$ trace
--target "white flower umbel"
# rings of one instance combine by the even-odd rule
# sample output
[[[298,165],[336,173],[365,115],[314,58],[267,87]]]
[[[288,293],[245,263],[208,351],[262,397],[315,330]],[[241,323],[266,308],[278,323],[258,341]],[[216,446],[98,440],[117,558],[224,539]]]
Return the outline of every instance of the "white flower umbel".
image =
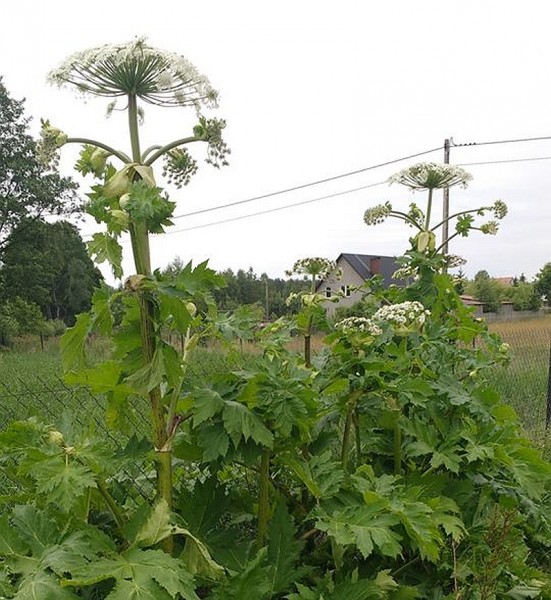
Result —
[[[402,303],[380,307],[372,317],[374,321],[386,322],[401,330],[410,330],[419,329],[425,322],[427,316],[430,315],[430,311],[426,310],[422,304],[416,301],[407,301]]]
[[[216,106],[218,95],[206,76],[202,75],[184,56],[160,50],[147,45],[144,38],[138,38],[131,42],[124,44],[102,46],[75,53],[49,74],[49,80],[59,86],[74,85],[82,94],[108,97],[135,96],[148,103],[163,106],[195,106],[198,110],[201,105]]]
[[[366,333],[374,337],[382,334],[382,330],[378,324],[377,324],[371,319],[363,317],[349,317],[344,319],[343,319],[335,324],[335,328],[345,333],[353,333],[357,332]]]
[[[291,270],[286,271],[287,276],[292,276],[293,274],[310,276],[321,279],[325,279],[331,275],[336,277],[340,277],[340,271],[337,267],[336,262],[331,260],[320,257],[298,259],[294,264]]]
[[[414,190],[421,190],[426,189],[430,190],[446,188],[458,185],[465,188],[473,177],[462,168],[453,165],[434,163],[419,163],[397,173],[389,178],[389,183],[399,183],[408,187]]]

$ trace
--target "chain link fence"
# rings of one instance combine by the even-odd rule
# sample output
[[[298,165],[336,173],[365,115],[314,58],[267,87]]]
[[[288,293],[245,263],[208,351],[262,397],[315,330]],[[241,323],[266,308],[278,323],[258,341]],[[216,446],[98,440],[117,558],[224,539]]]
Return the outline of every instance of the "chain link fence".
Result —
[[[502,399],[516,409],[529,436],[537,440],[543,440],[550,426],[551,410],[551,314],[537,319],[496,322],[489,325],[490,332],[498,334],[502,340],[510,346],[510,361],[508,365],[494,368],[488,379],[490,384],[500,392]]]
[[[0,380],[0,431],[12,422],[34,416],[57,427],[67,414],[78,427],[85,429],[93,428],[115,452],[123,452],[134,434],[137,438],[148,436],[149,419],[146,401],[138,398],[125,413],[125,428],[115,431],[107,426],[105,417],[107,408],[105,398],[84,387],[67,386],[59,375],[40,376],[29,373]],[[545,440],[551,416],[551,316],[542,319],[492,324],[489,328],[510,345],[511,360],[509,366],[497,367],[489,374],[488,382],[497,389],[504,401],[516,409],[529,437],[538,442]],[[149,501],[155,496],[154,467],[150,452],[147,458],[137,458],[118,475],[119,493],[123,496],[131,490]],[[195,385],[207,384],[212,376],[225,370],[242,366],[221,353],[204,351],[196,360],[188,373],[188,379]],[[9,457],[4,457],[4,464],[0,472],[0,496],[10,496],[18,492],[17,481],[9,476]]]

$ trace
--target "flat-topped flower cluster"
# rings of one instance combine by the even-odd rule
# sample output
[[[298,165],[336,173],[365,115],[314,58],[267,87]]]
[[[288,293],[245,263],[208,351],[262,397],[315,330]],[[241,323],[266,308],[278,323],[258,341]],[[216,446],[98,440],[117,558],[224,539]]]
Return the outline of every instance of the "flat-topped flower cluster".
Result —
[[[355,316],[343,319],[335,324],[335,327],[344,333],[350,333],[359,332],[366,333],[372,336],[377,336],[382,334],[382,328],[372,319],[364,317],[353,317]]]
[[[292,276],[293,274],[302,275],[309,275],[320,279],[324,279],[332,275],[336,277],[340,277],[340,272],[335,261],[320,257],[311,257],[297,260],[291,269],[286,272],[287,276]]]
[[[49,80],[61,87],[67,84],[76,86],[79,91],[86,95],[113,97],[134,95],[146,102],[162,106],[195,106],[197,110],[201,105],[216,106],[218,93],[211,85],[207,77],[200,73],[193,64],[181,55],[160,50],[147,45],[144,38],[138,38],[131,42],[124,44],[103,45],[73,54],[49,74]]]
[[[363,317],[349,317],[341,320],[335,324],[335,328],[347,334],[354,333],[364,333],[374,337],[381,335],[383,331],[384,324],[390,325],[398,332],[419,330],[424,324],[430,313],[420,302],[414,301],[406,301],[401,303],[384,306],[378,309],[371,318]]]
[[[421,326],[425,323],[426,318],[430,313],[420,302],[414,301],[406,301],[398,304],[384,306],[378,309],[373,316],[373,319],[377,321],[385,321],[393,325],[402,327]]]
[[[421,189],[437,189],[448,188],[457,185],[466,188],[472,177],[469,173],[460,167],[454,165],[434,163],[418,163],[399,172],[391,176],[388,180],[390,184],[397,183],[404,185],[414,190]]]

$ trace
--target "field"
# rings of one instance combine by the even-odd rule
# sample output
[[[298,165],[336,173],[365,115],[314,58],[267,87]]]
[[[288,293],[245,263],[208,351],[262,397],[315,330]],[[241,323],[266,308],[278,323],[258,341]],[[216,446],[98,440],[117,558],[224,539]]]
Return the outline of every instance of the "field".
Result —
[[[499,335],[503,341],[510,345],[510,365],[493,369],[489,381],[500,393],[503,399],[515,408],[530,436],[541,441],[545,434],[546,403],[550,363],[551,339],[551,314],[543,318],[521,321],[513,321],[490,324],[490,331]]]
[[[85,390],[71,389],[63,384],[58,350],[55,345],[49,345],[47,351],[41,352],[28,340],[12,351],[0,352],[0,427],[11,420],[36,415],[55,421],[66,411],[73,411],[94,418],[99,427],[103,420],[99,418],[104,408],[104,401]],[[546,402],[549,371],[551,331],[551,315],[544,318],[490,324],[490,331],[497,334],[510,345],[511,360],[509,366],[496,368],[490,374],[489,383],[499,391],[503,399],[516,409],[528,434],[535,440],[542,441],[545,434]],[[191,375],[195,380],[207,379],[210,373],[224,369],[227,360],[218,352],[199,349],[199,353],[191,367]],[[129,421],[139,422],[144,408],[136,407],[136,412],[128,416]],[[320,340],[315,340],[315,346],[319,346]],[[296,350],[301,347],[297,339]]]

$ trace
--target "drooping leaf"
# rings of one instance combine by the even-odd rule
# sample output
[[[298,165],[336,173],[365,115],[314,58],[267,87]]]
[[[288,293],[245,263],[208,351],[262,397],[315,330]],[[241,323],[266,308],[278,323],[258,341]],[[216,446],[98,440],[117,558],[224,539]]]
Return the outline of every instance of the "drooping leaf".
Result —
[[[91,319],[90,314],[85,313],[77,316],[76,322],[74,326],[66,330],[61,339],[60,343],[62,362],[64,370],[68,370],[84,366],[85,360],[85,347],[90,328]]]
[[[193,415],[194,425],[197,426],[211,418],[225,407],[224,401],[218,392],[214,390],[206,388],[206,389],[199,390],[193,394]]]
[[[225,456],[227,453],[229,448],[230,438],[224,429],[221,424],[211,424],[201,427],[198,433],[199,444],[203,449],[203,460],[208,461],[216,460],[217,458]]]
[[[251,439],[258,444],[270,448],[273,446],[273,435],[262,422],[259,417],[245,406],[237,402],[226,400],[223,412],[223,418],[224,426],[235,447],[239,444],[239,440],[242,438],[246,441]]]
[[[159,499],[150,511],[146,520],[132,541],[133,545],[140,547],[148,547],[153,546],[167,537],[171,535],[173,531],[173,527],[170,521],[170,510],[165,499]]]

